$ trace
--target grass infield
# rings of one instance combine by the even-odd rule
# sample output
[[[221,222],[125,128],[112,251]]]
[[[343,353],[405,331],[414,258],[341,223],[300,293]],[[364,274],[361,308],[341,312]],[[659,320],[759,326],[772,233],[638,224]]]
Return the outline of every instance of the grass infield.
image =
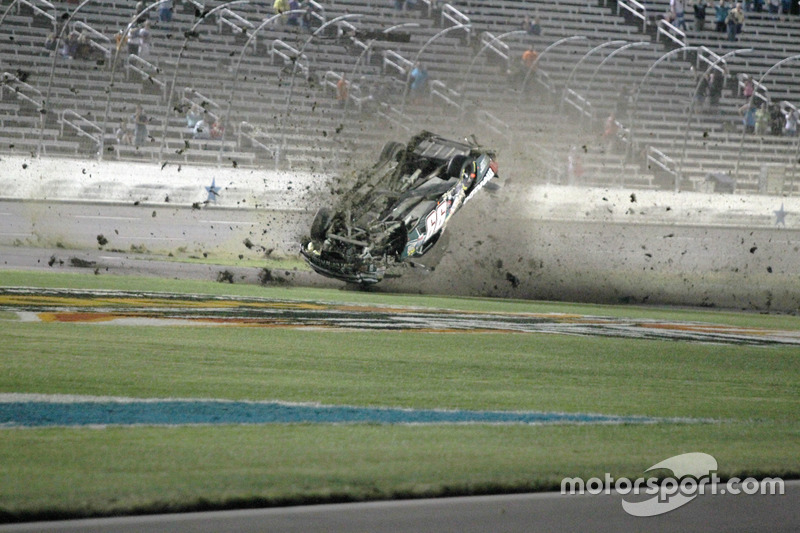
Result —
[[[203,398],[316,402],[339,405],[433,409],[524,410],[716,419],[708,424],[509,426],[426,426],[293,424],[289,425],[0,429],[0,521],[383,498],[557,489],[565,476],[638,478],[649,466],[676,454],[699,451],[716,457],[720,476],[800,476],[800,355],[796,346],[765,347],[539,334],[451,334],[295,330],[276,328],[134,326],[24,322],[0,310],[0,392],[167,398]],[[469,310],[582,313],[595,315],[664,318],[779,329],[800,329],[798,317],[654,308],[614,307],[282,288],[100,276],[3,272],[0,285],[176,292],[424,306]]]

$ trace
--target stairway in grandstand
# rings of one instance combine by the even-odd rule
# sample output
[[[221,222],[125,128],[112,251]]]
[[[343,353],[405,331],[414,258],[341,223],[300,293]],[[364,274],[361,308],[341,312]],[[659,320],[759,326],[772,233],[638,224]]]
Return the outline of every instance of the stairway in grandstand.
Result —
[[[335,171],[368,161],[386,140],[402,140],[422,128],[460,137],[473,134],[486,145],[499,147],[503,175],[543,182],[574,182],[613,187],[673,187],[678,172],[680,190],[704,190],[708,174],[737,176],[738,191],[763,191],[764,169],[787,173],[785,192],[797,192],[794,176],[797,144],[793,138],[747,135],[742,143],[737,74],[759,77],[778,60],[800,53],[800,42],[790,36],[800,28],[800,17],[750,13],[738,42],[731,43],[708,22],[703,33],[693,31],[693,18],[688,12],[684,44],[705,47],[709,52],[677,53],[654,68],[640,88],[645,73],[670,48],[656,29],[669,1],[643,1],[645,25],[608,1],[524,2],[520,0],[458,0],[431,8],[428,1],[418,0],[414,9],[398,12],[389,0],[331,0],[314,4],[313,29],[331,23],[309,40],[310,33],[279,19],[261,29],[242,55],[244,42],[272,12],[271,2],[241,2],[220,8],[197,25],[196,33],[185,39],[200,12],[223,4],[193,0],[177,3],[171,24],[159,23],[155,8],[150,14],[153,42],[146,58],[120,53],[109,92],[115,33],[131,22],[133,4],[119,0],[88,2],[72,20],[92,41],[93,60],[67,59],[43,48],[56,20],[62,21],[77,5],[36,0],[2,0],[0,14],[9,12],[0,26],[0,72],[5,77],[0,92],[0,152],[31,153],[69,157],[116,159]],[[688,121],[696,73],[708,67],[701,57],[719,57],[737,48],[753,48],[752,53],[730,56],[725,63],[731,78],[715,113],[700,110]],[[795,76],[800,72],[800,61],[787,63],[765,79],[763,91],[773,101],[800,104]],[[184,112],[194,102],[227,123],[224,139],[197,140],[186,126]],[[139,104],[151,118],[149,141],[138,147],[117,143],[114,133],[121,121],[128,121]],[[619,121],[619,138],[611,143],[601,139],[603,124],[614,108],[623,87],[639,97]],[[419,60],[429,73],[429,93],[422,98],[406,89],[413,61]],[[529,45],[541,54],[537,71],[529,76],[519,68],[521,55]],[[518,31],[524,15],[541,18],[542,35],[528,36]],[[335,86],[342,74],[352,83],[346,105],[337,101]],[[567,161],[577,153],[582,160],[583,174],[568,177]]]

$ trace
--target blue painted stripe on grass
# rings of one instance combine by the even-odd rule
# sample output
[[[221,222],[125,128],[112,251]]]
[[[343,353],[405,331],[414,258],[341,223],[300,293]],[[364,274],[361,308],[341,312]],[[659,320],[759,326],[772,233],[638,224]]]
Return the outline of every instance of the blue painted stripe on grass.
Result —
[[[64,403],[41,401],[0,403],[0,427],[88,426],[93,425],[176,425],[201,424],[348,423],[397,424],[456,424],[465,423],[498,424],[636,424],[660,422],[668,420],[645,417],[630,417],[593,414],[451,410],[419,410],[392,408],[368,408],[340,406],[293,405],[276,402],[177,401],[164,401],[94,402],[70,402]]]

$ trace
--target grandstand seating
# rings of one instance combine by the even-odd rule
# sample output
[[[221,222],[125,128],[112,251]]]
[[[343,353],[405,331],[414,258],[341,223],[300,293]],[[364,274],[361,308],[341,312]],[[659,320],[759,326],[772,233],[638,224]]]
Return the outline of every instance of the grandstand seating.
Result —
[[[627,19],[611,0],[564,0],[536,3],[519,0],[455,0],[448,3],[417,0],[415,9],[397,13],[391,0],[329,0],[315,4],[314,28],[345,15],[351,16],[315,35],[279,19],[262,29],[243,53],[244,40],[272,13],[272,2],[254,0],[218,9],[225,16],[196,19],[201,0],[177,2],[171,24],[158,23],[155,9],[150,12],[152,39],[149,55],[130,57],[123,47],[112,72],[113,36],[131,21],[134,4],[109,0],[90,2],[73,18],[94,42],[91,60],[66,58],[43,47],[54,23],[75,9],[76,3],[1,0],[0,15],[9,12],[0,25],[0,152],[250,167],[343,170],[351,160],[370,159],[386,140],[401,140],[422,127],[458,137],[473,134],[486,145],[499,147],[502,174],[532,181],[557,181],[613,187],[662,187],[704,191],[709,173],[735,175],[738,192],[764,192],[764,171],[778,166],[787,174],[783,193],[798,193],[800,180],[794,179],[799,144],[791,137],[746,135],[743,149],[736,74],[746,73],[757,79],[779,60],[800,53],[800,17],[792,16],[774,20],[766,13],[749,13],[738,42],[730,42],[708,22],[703,33],[694,31],[692,13],[687,13],[686,44],[710,51],[676,53],[655,67],[642,85],[646,71],[670,49],[655,31],[669,0],[646,1],[648,28]],[[715,111],[692,105],[697,75],[709,66],[701,58],[720,56],[742,47],[754,50],[728,57],[725,63],[730,80]],[[800,62],[790,61],[763,80],[770,101],[799,103],[797,84]],[[191,102],[200,104],[214,116],[227,121],[224,139],[196,140],[183,118]],[[148,142],[139,147],[118,144],[114,133],[120,122],[129,122],[138,103],[151,119]],[[614,143],[600,138],[604,122],[616,106],[623,86],[637,98],[617,120],[619,137]],[[407,91],[408,72],[417,58],[430,72],[430,95],[421,99]],[[529,45],[540,53],[537,71],[530,76],[520,65],[520,56]],[[542,35],[530,36],[519,32],[524,15],[541,17]],[[343,75],[352,83],[346,105],[337,103],[333,80]],[[569,153],[581,157],[583,173],[567,176]],[[441,9],[470,26],[439,33],[455,23]],[[224,5],[206,0],[205,10]],[[183,37],[197,23],[196,36]]]

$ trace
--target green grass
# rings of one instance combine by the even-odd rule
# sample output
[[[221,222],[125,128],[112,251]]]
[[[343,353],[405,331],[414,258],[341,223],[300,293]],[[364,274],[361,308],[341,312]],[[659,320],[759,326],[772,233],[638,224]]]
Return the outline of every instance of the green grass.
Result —
[[[721,477],[745,474],[800,477],[800,351],[795,347],[761,347],[536,334],[435,334],[415,332],[347,332],[238,327],[158,327],[24,322],[0,313],[0,392],[87,394],[150,398],[183,397],[299,401],[340,405],[557,411],[716,419],[717,423],[634,426],[453,426],[307,425],[141,428],[0,430],[0,520],[5,520],[402,497],[552,489],[566,476],[641,476],[646,468],[673,455],[700,450],[717,458]],[[257,296],[505,311],[591,313],[599,315],[674,318],[798,330],[798,317],[732,313],[411,296],[73,275],[34,275],[3,271],[1,285],[98,288]]]

